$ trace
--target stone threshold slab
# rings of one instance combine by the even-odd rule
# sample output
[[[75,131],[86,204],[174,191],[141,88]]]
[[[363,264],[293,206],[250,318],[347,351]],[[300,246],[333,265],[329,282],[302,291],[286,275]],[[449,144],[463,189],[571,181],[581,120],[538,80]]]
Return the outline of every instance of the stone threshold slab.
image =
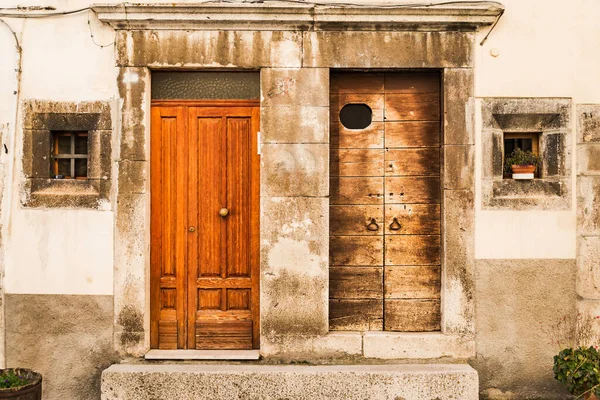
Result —
[[[145,356],[145,360],[257,360],[260,358],[260,354],[259,350],[158,350],[154,349],[147,352]]]
[[[103,400],[129,400],[154,398],[187,400],[200,399],[308,399],[313,400],[328,399],[415,400],[448,399],[477,400],[479,388],[477,372],[467,364],[397,364],[375,365],[326,365],[310,366],[304,365],[208,364],[116,364],[103,371],[101,389]]]

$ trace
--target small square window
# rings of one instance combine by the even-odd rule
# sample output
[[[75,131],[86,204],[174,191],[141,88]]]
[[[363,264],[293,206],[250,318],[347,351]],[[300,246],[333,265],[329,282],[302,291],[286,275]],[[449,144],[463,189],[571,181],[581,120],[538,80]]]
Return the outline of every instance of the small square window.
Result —
[[[530,151],[534,154],[539,156],[539,133],[517,133],[505,132],[503,140],[504,149],[503,160],[508,156],[513,153],[514,150],[518,148],[525,152]],[[537,179],[540,177],[539,168],[537,168],[534,175]],[[505,170],[504,178],[511,178],[511,174],[507,174]]]
[[[76,179],[83,180],[87,179],[88,173],[87,169],[88,159],[88,132],[52,132],[52,152],[51,157],[52,161],[51,168],[51,178],[58,179]]]

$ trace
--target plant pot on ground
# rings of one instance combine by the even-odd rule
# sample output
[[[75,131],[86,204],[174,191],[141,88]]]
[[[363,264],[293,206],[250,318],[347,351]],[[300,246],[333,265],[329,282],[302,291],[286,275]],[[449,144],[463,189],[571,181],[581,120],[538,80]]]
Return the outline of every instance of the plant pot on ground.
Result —
[[[10,368],[6,369],[0,369],[0,399],[21,400],[41,400],[42,396],[42,377],[40,374],[28,369],[16,368]]]
[[[504,164],[505,168],[505,172],[507,175],[514,174],[534,174],[540,163],[540,160],[538,156],[530,151],[524,151],[517,147],[511,154],[506,156]]]

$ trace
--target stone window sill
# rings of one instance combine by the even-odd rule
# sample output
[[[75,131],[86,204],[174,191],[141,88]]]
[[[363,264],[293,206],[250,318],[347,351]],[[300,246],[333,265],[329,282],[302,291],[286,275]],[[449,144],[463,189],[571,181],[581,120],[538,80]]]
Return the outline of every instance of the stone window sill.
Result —
[[[34,208],[76,208],[99,209],[103,209],[103,201],[108,202],[110,190],[110,180],[94,179],[83,180],[61,179],[46,179],[34,178],[26,181],[26,194],[22,201],[23,206]]]
[[[484,182],[484,209],[496,209],[507,208],[520,210],[527,209],[549,209],[558,210],[570,208],[570,181],[566,179],[543,179],[523,180],[503,179]]]

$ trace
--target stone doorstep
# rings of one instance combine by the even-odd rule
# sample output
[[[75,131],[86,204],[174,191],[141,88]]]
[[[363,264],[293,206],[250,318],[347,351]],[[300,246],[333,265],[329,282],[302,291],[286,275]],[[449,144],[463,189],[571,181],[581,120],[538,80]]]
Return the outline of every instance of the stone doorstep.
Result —
[[[102,372],[101,391],[103,400],[172,399],[184,400],[193,399],[305,399],[316,400],[323,399],[422,400],[443,399],[466,400],[478,400],[478,373],[467,364],[397,364],[375,365],[320,365],[316,366],[296,365],[169,364],[115,364]]]
[[[260,357],[260,350],[158,350],[152,349],[145,354],[145,360],[258,360]]]

